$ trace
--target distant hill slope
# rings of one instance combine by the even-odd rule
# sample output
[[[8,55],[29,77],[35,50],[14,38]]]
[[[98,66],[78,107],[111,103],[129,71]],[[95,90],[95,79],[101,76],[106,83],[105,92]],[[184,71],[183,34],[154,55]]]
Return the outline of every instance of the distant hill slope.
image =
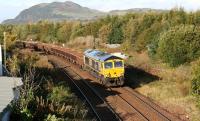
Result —
[[[132,8],[134,9],[120,10],[113,10],[108,13],[111,15],[123,15],[127,13],[142,13],[150,11],[153,12],[166,12],[167,10],[156,9],[146,8]]]
[[[22,23],[37,22],[41,20],[59,21],[66,20],[92,20],[103,16],[110,15],[121,15],[132,12],[138,12],[157,11],[161,11],[163,10],[158,10],[146,8],[140,8],[124,10],[116,10],[108,12],[107,13],[81,6],[77,4],[70,1],[65,1],[67,2],[60,2],[46,3],[42,3],[31,7],[22,11],[17,17],[13,19],[9,19],[2,22],[4,24],[17,24]]]
[[[45,3],[39,4],[32,7],[28,9],[23,10],[15,19],[10,19],[6,20],[3,22],[4,24],[9,23],[20,23],[35,22],[46,19],[54,21],[58,21],[67,19],[68,20],[88,20],[96,18],[96,17],[104,15],[104,13],[96,10],[90,9],[86,7],[83,7],[75,3],[68,1],[66,2],[61,2]]]

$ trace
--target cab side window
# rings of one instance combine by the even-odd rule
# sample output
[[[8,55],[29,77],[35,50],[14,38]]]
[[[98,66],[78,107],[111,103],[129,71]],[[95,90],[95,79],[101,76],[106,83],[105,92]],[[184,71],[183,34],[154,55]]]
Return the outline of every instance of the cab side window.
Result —
[[[113,68],[113,66],[112,62],[105,62],[104,66],[106,70],[107,69]]]
[[[115,62],[114,63],[115,67],[119,68],[117,67],[123,67],[123,65],[122,61],[117,61]]]

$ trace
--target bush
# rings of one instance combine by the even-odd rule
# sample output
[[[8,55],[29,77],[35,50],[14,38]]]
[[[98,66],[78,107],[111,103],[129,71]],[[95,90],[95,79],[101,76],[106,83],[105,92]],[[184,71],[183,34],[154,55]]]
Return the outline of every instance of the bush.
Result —
[[[200,96],[200,58],[193,66],[193,72],[192,85],[192,89],[193,93]]]
[[[46,119],[43,120],[46,121],[64,121],[64,119],[58,118],[54,115],[49,114]]]
[[[38,87],[39,86],[33,83],[34,77],[33,72],[30,72],[30,73],[24,76],[23,81],[24,85],[19,89],[20,93],[19,99],[18,100],[14,100],[11,104],[12,113],[13,117],[11,115],[11,120],[12,120],[16,117],[14,116],[19,116],[20,118],[21,119],[17,119],[15,120],[30,121],[33,119],[33,115],[31,111],[35,105],[34,104],[34,92],[37,91]]]
[[[198,61],[193,64],[193,69],[192,76],[193,74],[192,83],[192,90],[193,94],[197,97],[197,103],[200,108],[200,59],[198,59]]]
[[[52,91],[48,96],[49,99],[56,102],[60,103],[64,102],[68,99],[71,99],[73,96],[73,94],[71,93],[69,88],[68,87],[60,86],[55,86],[57,87],[53,87]]]
[[[11,75],[14,76],[18,76],[20,71],[19,62],[19,60],[18,60],[16,55],[12,56],[14,57],[8,59],[7,61],[8,65],[8,70],[9,70]]]
[[[171,28],[167,31],[161,34],[159,38],[158,49],[157,51],[160,58],[165,62],[169,63],[171,67],[172,66],[177,66],[181,64],[183,64],[187,62],[190,62],[200,56],[200,49],[199,51],[200,43],[199,39],[200,37],[200,29],[195,26],[191,25],[181,25],[179,26],[173,27]]]
[[[123,41],[124,36],[123,33],[122,28],[122,24],[119,19],[120,18],[115,17],[112,23],[111,24],[111,31],[109,35],[108,36],[108,40],[109,44],[121,44]]]

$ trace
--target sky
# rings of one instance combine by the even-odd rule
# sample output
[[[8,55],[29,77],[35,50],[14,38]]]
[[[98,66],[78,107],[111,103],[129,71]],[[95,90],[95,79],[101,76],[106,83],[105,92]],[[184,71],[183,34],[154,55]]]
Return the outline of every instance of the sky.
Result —
[[[199,9],[200,9],[200,0],[69,0],[71,1],[79,4],[82,6],[103,11],[107,11],[119,9],[120,10],[134,8],[145,8],[164,9],[170,9],[176,7],[183,7],[188,11],[195,11]],[[67,0],[0,0],[0,22],[4,21],[3,20],[15,18],[21,11],[30,7],[37,4],[42,3],[48,3],[56,1],[59,2],[63,2]]]

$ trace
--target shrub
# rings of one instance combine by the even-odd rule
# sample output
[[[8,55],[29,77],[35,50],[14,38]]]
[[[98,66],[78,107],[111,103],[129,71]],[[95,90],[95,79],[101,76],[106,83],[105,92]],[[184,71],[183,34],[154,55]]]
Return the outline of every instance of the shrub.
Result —
[[[157,51],[160,58],[165,62],[169,63],[171,67],[172,66],[177,66],[181,64],[183,64],[187,62],[190,62],[200,56],[200,49],[199,51],[200,44],[200,40],[199,42],[200,36],[200,29],[192,25],[179,25],[181,26],[176,26],[171,28],[167,31],[161,34],[159,38],[158,49]]]
[[[29,52],[31,51],[27,51],[23,53],[26,53],[21,55],[19,53],[19,59],[17,60],[21,61],[19,63],[20,69],[20,73],[25,73],[25,72],[30,70],[31,68],[35,68],[36,65],[35,65],[38,60],[40,59],[38,54],[37,53]]]
[[[11,58],[9,58],[7,62],[8,62],[8,68],[12,76],[18,76],[20,71],[19,62],[19,60],[18,60],[16,55],[15,55]]]
[[[64,119],[58,118],[54,115],[49,114],[46,119],[43,120],[46,121],[64,121]]]
[[[34,77],[34,76],[33,72],[30,72],[30,73],[26,75],[26,73],[23,79],[23,86],[19,89],[20,93],[19,99],[18,100],[14,100],[11,104],[12,113],[14,113],[11,115],[16,115],[20,116],[20,120],[19,118],[18,120],[26,121],[29,120],[31,121],[33,119],[33,115],[31,111],[34,106],[33,104],[34,100],[34,92],[38,89],[38,85],[37,85],[33,83]]]
[[[124,36],[123,33],[122,28],[122,24],[118,18],[116,17],[114,17],[112,22],[111,25],[111,31],[109,35],[108,36],[108,40],[109,44],[121,44],[123,41]]]
[[[109,24],[107,25],[103,25],[99,30],[99,39],[100,37],[105,44],[108,40],[108,37],[111,31],[111,25]]]
[[[192,90],[194,94],[199,95],[200,95],[200,58],[193,66],[193,70],[192,75],[193,73],[192,84]]]
[[[73,94],[71,93],[69,88],[68,87],[60,86],[57,86],[53,87],[52,91],[48,96],[49,99],[56,102],[60,103],[66,101],[67,99],[71,99],[73,96]]]
[[[193,74],[192,83],[192,90],[193,94],[197,97],[197,103],[200,108],[200,59],[198,59],[198,61],[193,64],[193,69],[192,76]]]

